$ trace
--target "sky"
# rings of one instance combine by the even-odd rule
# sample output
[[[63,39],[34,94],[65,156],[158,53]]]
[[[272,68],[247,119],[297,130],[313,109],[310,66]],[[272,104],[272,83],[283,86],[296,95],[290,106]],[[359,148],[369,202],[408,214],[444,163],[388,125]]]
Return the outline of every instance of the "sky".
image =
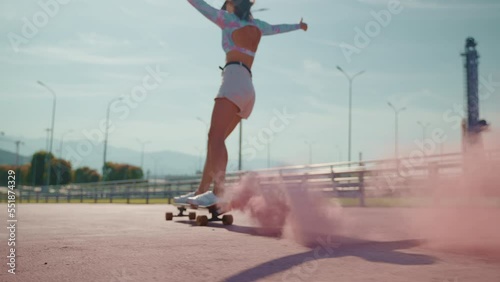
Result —
[[[319,163],[347,160],[348,143],[349,83],[337,66],[349,74],[366,71],[353,80],[352,121],[352,159],[357,160],[361,151],[365,160],[392,157],[394,149],[395,115],[388,102],[399,108],[406,107],[399,115],[399,141],[402,151],[418,150],[423,134],[422,127],[416,123],[428,124],[424,138],[431,138],[434,131],[441,131],[446,137],[442,147],[446,154],[460,149],[461,130],[457,123],[463,112],[465,89],[462,54],[467,36],[477,39],[480,56],[481,96],[481,116],[492,124],[492,129],[484,138],[488,147],[498,147],[492,136],[498,136],[500,121],[500,2],[493,0],[357,0],[267,0],[256,2],[255,9],[268,8],[253,15],[272,24],[298,23],[302,17],[309,25],[309,32],[298,31],[263,38],[252,70],[257,97],[253,115],[243,123],[244,158],[266,158],[269,148],[272,160],[294,164]],[[152,153],[167,150],[196,155],[205,147],[207,129],[215,97],[221,82],[219,66],[224,64],[220,29],[202,16],[185,0],[112,0],[108,1],[86,0],[5,0],[0,3],[0,129],[11,140],[46,139],[46,129],[51,127],[53,95],[36,81],[41,81],[56,93],[54,142],[62,138],[96,145],[102,142],[107,109],[110,104],[110,121],[109,144],[116,147],[141,150],[139,140],[146,141],[145,152]],[[231,160],[238,157],[238,134],[236,130],[226,143]],[[11,151],[13,146],[0,141],[0,148]],[[223,1],[208,1],[219,8]],[[64,148],[63,157],[73,148]]]

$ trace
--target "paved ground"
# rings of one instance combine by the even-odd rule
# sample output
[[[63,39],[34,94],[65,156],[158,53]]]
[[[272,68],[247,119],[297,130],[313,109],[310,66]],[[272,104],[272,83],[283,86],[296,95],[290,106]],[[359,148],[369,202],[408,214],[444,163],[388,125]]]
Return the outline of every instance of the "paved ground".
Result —
[[[343,211],[351,220],[343,227],[345,236],[327,237],[318,236],[318,244],[310,247],[301,246],[293,241],[276,237],[255,235],[260,231],[251,225],[245,215],[235,214],[235,226],[227,227],[216,224],[209,227],[195,227],[188,220],[176,218],[174,222],[165,222],[164,212],[175,208],[163,205],[30,204],[18,206],[17,253],[17,275],[7,274],[7,237],[6,228],[1,228],[1,266],[0,281],[142,281],[360,281],[420,281],[438,282],[487,281],[500,282],[500,261],[483,257],[429,250],[407,232],[406,209],[366,209],[350,208]],[[0,218],[6,225],[6,212],[1,212]],[[7,211],[4,204],[2,210]]]

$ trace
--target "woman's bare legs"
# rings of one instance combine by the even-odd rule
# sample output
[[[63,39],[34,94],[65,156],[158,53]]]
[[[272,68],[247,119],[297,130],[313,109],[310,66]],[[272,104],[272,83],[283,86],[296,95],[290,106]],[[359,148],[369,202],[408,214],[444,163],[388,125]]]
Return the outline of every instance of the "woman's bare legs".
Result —
[[[213,177],[217,177],[216,178],[214,182],[214,194],[217,195],[222,195],[223,191],[223,187],[225,180],[225,175],[228,161],[228,157],[227,150],[224,143],[225,156],[224,161],[225,162],[221,163],[221,167],[223,167],[223,171],[219,171],[218,173],[216,169]],[[240,123],[241,119],[241,117],[237,115],[233,118],[233,119],[226,131],[224,138],[224,142],[226,140],[228,136],[232,133],[236,126]],[[216,168],[215,164],[212,168]],[[212,162],[213,164],[213,159]]]
[[[215,173],[213,173],[212,168],[212,154],[210,148],[210,147],[207,142],[207,155],[204,170],[208,172],[212,171],[212,173],[204,173],[201,181],[197,191],[196,191],[195,195],[201,194],[207,191],[213,181]],[[225,138],[226,139],[231,134],[234,129],[239,123],[242,119],[238,116],[235,116],[226,133]]]
[[[215,181],[214,194],[220,194],[225,178],[225,173],[228,160],[227,150],[225,144],[225,140],[239,123],[242,119],[237,114],[239,108],[226,98],[220,98],[215,100],[215,104],[212,115],[211,125],[208,138],[207,151],[207,155],[201,182],[197,191],[196,190],[196,195],[206,192],[209,188],[211,183]]]

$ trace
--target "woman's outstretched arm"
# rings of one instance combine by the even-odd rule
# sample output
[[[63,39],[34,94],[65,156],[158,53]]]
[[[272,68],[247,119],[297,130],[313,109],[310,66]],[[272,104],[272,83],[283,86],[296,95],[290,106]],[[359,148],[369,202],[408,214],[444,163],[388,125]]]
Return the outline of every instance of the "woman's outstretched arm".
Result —
[[[288,32],[297,30],[301,29],[305,31],[307,31],[308,27],[308,25],[302,21],[298,24],[287,24],[273,25],[269,24],[266,22],[259,20],[255,19],[257,20],[254,20],[257,25],[261,30],[263,35],[273,35]]]
[[[188,0],[189,3],[194,7],[202,14],[211,21],[218,25],[219,27],[224,28],[225,24],[225,19],[227,12],[222,10],[217,9],[211,6],[203,0]]]

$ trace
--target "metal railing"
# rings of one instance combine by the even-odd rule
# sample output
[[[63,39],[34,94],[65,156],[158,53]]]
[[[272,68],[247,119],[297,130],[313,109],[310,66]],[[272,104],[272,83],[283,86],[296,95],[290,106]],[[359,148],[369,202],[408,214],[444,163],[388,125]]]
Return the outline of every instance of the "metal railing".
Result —
[[[333,197],[359,199],[359,206],[364,206],[366,197],[404,195],[406,191],[433,189],[425,185],[431,179],[457,177],[464,169],[464,156],[460,154],[449,154],[425,156],[419,160],[403,159],[369,160],[371,161],[333,163],[293,166],[256,170],[251,172],[241,171],[227,173],[226,182],[228,187],[239,182],[243,176],[252,172],[261,186],[270,186],[278,184],[299,185],[326,193]],[[161,202],[170,204],[173,197],[187,192],[196,190],[200,182],[200,176],[193,176],[180,179],[144,180],[133,180],[50,186],[46,190],[40,187],[24,186],[19,186],[17,192],[19,202],[36,203],[67,203],[71,202],[88,203],[156,203]],[[484,159],[494,166],[500,166],[500,151],[489,151],[484,154]],[[0,199],[6,201],[5,193]]]

